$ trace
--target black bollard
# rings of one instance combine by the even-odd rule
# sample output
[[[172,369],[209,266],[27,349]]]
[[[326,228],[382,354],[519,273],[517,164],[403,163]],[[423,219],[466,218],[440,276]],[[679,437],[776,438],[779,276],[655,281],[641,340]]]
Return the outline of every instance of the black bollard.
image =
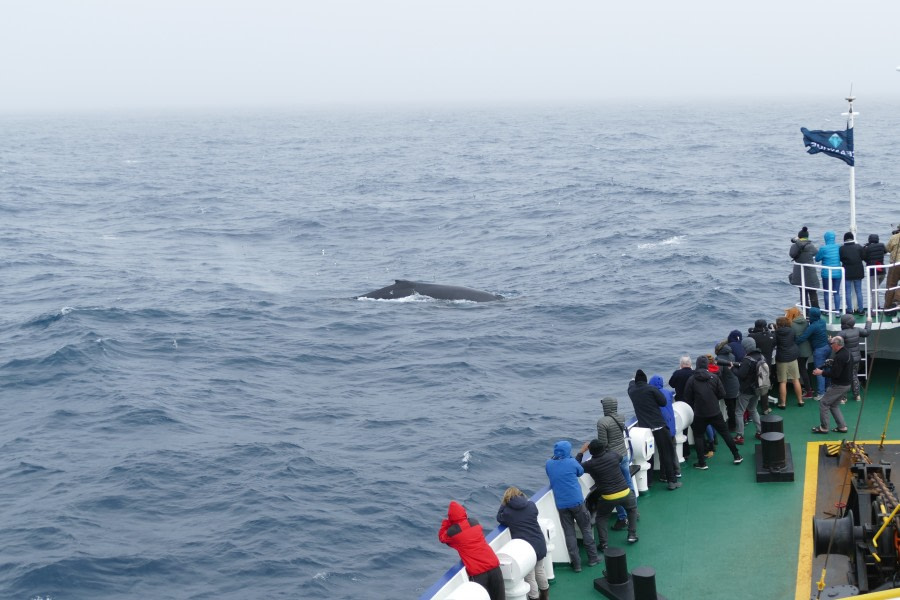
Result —
[[[761,417],[762,431],[763,434],[770,432],[774,432],[783,433],[783,417],[778,415],[770,414]]]
[[[652,567],[646,566],[636,567],[632,572],[634,594],[634,600],[657,600],[657,596],[655,580],[655,571]]]
[[[627,565],[627,557],[623,548],[613,547],[607,547],[604,551],[604,555],[606,566],[605,574],[608,582],[613,585],[620,585],[628,582],[629,577]]]
[[[761,438],[762,442],[762,454],[763,468],[772,471],[777,471],[785,468],[786,464],[786,459],[784,438],[784,434],[779,432],[768,432],[762,434]]]

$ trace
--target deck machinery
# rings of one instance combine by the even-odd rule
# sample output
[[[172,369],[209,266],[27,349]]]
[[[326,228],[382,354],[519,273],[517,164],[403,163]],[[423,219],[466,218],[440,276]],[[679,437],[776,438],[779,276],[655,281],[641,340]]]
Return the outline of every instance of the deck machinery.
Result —
[[[839,488],[846,491],[846,502],[835,502],[835,514],[821,518],[814,518],[813,528],[814,544],[813,578],[810,597],[817,600],[851,597],[871,592],[900,588],[900,509],[894,485],[891,481],[891,463],[882,457],[875,465],[862,444],[845,441],[836,449],[836,465],[843,474],[844,482]]]

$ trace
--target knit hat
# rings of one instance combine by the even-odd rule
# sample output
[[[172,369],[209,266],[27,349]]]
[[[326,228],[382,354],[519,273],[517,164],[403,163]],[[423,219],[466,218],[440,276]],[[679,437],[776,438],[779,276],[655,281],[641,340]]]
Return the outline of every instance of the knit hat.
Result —
[[[767,321],[764,319],[757,319],[755,322],[755,328],[758,330],[765,330],[767,326]]]
[[[808,238],[809,234],[808,230],[806,226],[803,226],[801,230],[797,233],[797,238],[802,239],[806,239]]]
[[[744,349],[747,353],[755,351],[757,349],[757,345],[754,339],[750,337],[742,339],[741,343]]]
[[[843,237],[843,238],[845,242],[854,239],[853,233],[851,232],[846,232]]]
[[[590,441],[588,448],[592,456],[594,457],[598,456],[604,452],[607,446],[598,439],[594,439]]]
[[[868,238],[869,243],[877,243],[879,242],[879,238],[878,234],[870,234]]]
[[[634,378],[635,382],[640,382],[647,383],[648,380],[646,374],[640,369],[638,369],[635,374]]]
[[[704,355],[700,355],[696,360],[696,369],[707,369],[709,365],[708,358]]]

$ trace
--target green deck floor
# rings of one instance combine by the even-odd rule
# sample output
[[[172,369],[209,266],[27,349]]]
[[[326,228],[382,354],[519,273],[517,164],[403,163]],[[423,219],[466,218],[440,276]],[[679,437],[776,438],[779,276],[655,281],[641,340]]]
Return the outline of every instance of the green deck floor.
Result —
[[[795,470],[794,482],[757,483],[754,463],[755,427],[747,425],[747,443],[740,448],[745,460],[742,465],[733,466],[731,454],[720,440],[716,456],[708,460],[709,471],[691,469],[692,459],[682,464],[683,487],[671,492],[658,482],[639,497],[638,544],[627,545],[625,531],[610,531],[609,546],[626,547],[629,571],[639,566],[652,566],[656,571],[657,592],[670,599],[773,599],[788,600],[803,595],[796,593],[806,462],[807,443],[842,439],[841,434],[817,435],[810,432],[818,422],[818,403],[808,400],[802,408],[789,396],[788,409],[772,413],[782,416],[786,442],[790,444]],[[866,391],[864,403],[849,402],[841,407],[853,436],[861,406],[865,405],[856,440],[879,440],[900,364],[894,361],[878,361],[873,368],[873,380]],[[569,600],[604,597],[593,588],[593,579],[603,576],[604,564],[588,569],[585,557],[583,573],[573,573],[567,564],[555,564],[556,577],[551,586],[551,598]],[[900,439],[900,407],[895,407],[894,416],[887,430],[887,439]]]

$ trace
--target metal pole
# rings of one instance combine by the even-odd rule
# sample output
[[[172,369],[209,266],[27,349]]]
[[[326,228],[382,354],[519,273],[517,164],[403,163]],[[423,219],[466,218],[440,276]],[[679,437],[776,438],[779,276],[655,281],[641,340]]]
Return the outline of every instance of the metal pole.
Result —
[[[855,166],[850,166],[850,180],[849,184],[850,192],[850,231],[856,238],[857,228],[856,224],[855,205],[856,198],[855,195]],[[847,113],[842,113],[842,116],[848,116],[848,128],[852,130],[854,123],[854,116],[860,114],[853,111],[852,103],[856,99],[852,95],[845,98],[849,104],[849,109]],[[855,162],[855,143],[854,145],[854,164]]]

